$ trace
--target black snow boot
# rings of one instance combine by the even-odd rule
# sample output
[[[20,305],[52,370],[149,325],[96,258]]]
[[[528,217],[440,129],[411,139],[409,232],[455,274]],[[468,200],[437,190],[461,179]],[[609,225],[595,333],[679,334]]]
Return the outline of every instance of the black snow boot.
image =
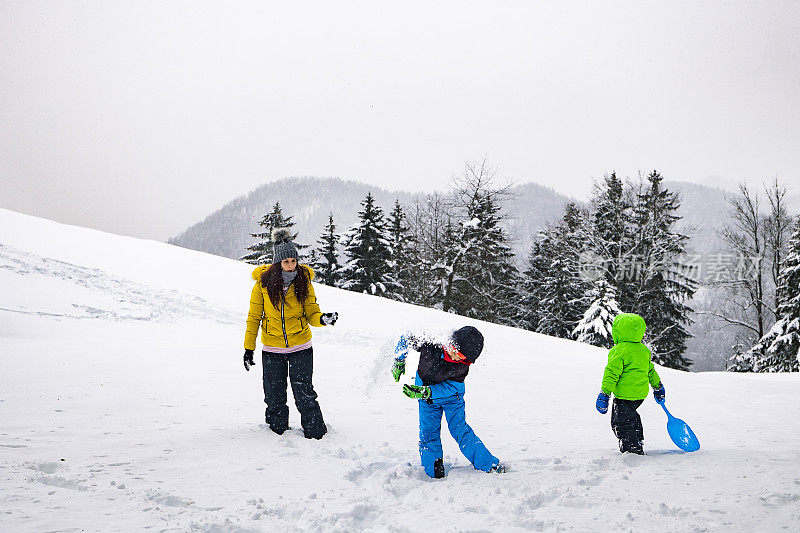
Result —
[[[625,453],[631,453],[639,455],[645,455],[643,448],[643,442],[641,441],[632,444],[628,444],[624,441],[620,439],[619,446],[620,452]]]
[[[269,424],[269,426],[270,430],[271,430],[278,435],[282,435],[289,427],[284,425],[279,425]]]
[[[303,429],[305,438],[312,439],[321,439],[327,432],[327,428],[324,422],[319,406],[315,408],[301,412],[301,425]]]
[[[643,441],[639,441],[630,447],[629,452],[632,453],[639,455],[645,455],[643,448]]]
[[[434,463],[434,478],[445,478],[445,472],[443,464],[443,458],[437,458]]]

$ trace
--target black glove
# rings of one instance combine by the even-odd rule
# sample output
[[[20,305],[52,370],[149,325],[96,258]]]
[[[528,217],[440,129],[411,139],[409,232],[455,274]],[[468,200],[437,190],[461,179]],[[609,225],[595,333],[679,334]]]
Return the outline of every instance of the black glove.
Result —
[[[249,371],[250,366],[255,366],[255,363],[253,357],[254,351],[252,350],[246,349],[244,355],[243,360],[244,362],[244,366],[247,371]]]
[[[323,313],[321,317],[321,322],[323,325],[330,326],[334,325],[338,318],[338,312],[334,312],[332,313]]]

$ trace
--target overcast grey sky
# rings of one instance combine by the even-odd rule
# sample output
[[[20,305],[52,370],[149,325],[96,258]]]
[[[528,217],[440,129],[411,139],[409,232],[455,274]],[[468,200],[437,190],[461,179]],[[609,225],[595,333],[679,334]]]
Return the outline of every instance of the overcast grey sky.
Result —
[[[487,156],[503,176],[522,182],[536,181],[577,197],[586,197],[592,179],[612,170],[626,176],[657,167],[669,179],[702,182],[713,175],[729,181],[779,178],[800,189],[800,1],[729,2],[374,2],[234,2],[118,1],[42,2],[1,0],[0,9],[0,207],[119,233],[164,240],[232,199],[268,181],[294,175],[337,176],[404,190],[441,189],[466,160]]]

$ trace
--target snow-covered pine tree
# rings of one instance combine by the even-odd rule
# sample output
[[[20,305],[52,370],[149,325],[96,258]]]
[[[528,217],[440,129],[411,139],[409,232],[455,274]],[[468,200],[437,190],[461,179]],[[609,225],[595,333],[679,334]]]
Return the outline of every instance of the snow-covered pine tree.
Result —
[[[612,328],[614,318],[621,313],[619,306],[616,300],[616,293],[614,287],[606,281],[605,277],[600,277],[594,284],[588,297],[592,302],[572,333],[576,341],[607,348],[613,347]]]
[[[243,256],[239,260],[254,264],[266,264],[271,262],[273,253],[272,232],[275,228],[292,228],[295,224],[292,220],[293,216],[286,217],[284,216],[279,202],[276,202],[271,212],[268,213],[257,223],[266,231],[250,235],[259,241],[246,249],[252,252]],[[299,252],[307,246],[296,242],[298,233],[294,233],[291,238]]]
[[[565,214],[558,225],[547,230],[544,238],[539,241],[538,249],[539,255],[529,259],[530,267],[527,272],[538,272],[542,278],[534,280],[538,291],[529,298],[530,303],[534,305],[538,316],[536,332],[563,338],[573,338],[573,333],[589,304],[587,294],[591,285],[580,273],[580,255],[585,250],[586,238],[584,231],[584,217],[579,208],[573,203],[565,205]]]
[[[315,274],[314,281],[318,281],[318,273],[317,275],[318,270],[316,265],[321,261],[316,248],[311,248],[310,252],[307,255],[304,259],[305,263],[313,269]]]
[[[761,372],[800,372],[800,218],[797,219],[795,230],[788,242],[788,254],[782,264],[777,292],[779,305],[777,313],[778,320],[758,342],[748,351],[735,355],[729,370]]]
[[[631,291],[629,287],[629,280],[625,280],[626,268],[633,260],[631,254],[633,246],[632,231],[632,206],[622,181],[613,173],[604,178],[603,182],[595,184],[591,205],[592,214],[589,220],[589,227],[586,233],[588,238],[587,246],[602,264],[597,266],[603,269],[605,279],[614,289],[621,308],[631,308]]]
[[[427,255],[422,256],[423,266],[427,271],[428,276],[432,281],[427,299],[429,306],[443,311],[447,293],[453,288],[449,282],[451,273],[455,272],[455,265],[461,256],[459,252],[462,250],[460,239],[462,227],[454,221],[454,217],[448,214],[442,217],[440,221],[442,227],[434,228],[435,240],[430,241],[426,249]],[[431,245],[437,243],[435,248]]]
[[[539,233],[534,237],[528,259],[527,267],[521,277],[519,296],[522,309],[519,326],[530,331],[538,331],[540,313],[539,304],[542,298],[542,288],[552,262],[549,252],[551,251],[550,235],[546,230]]]
[[[382,209],[376,205],[373,195],[369,193],[361,205],[363,209],[359,213],[359,221],[348,233],[345,237],[345,253],[348,260],[342,271],[341,287],[356,292],[361,292],[393,298],[400,291],[397,283],[391,275],[391,252]]]
[[[391,272],[393,279],[397,281],[401,289],[394,296],[403,301],[414,301],[416,294],[410,293],[413,270],[419,267],[419,263],[413,237],[407,224],[406,216],[400,201],[396,200],[393,209],[389,215],[387,225],[391,254]]]
[[[675,226],[680,217],[676,213],[680,206],[679,197],[662,186],[663,177],[656,171],[652,171],[648,176],[634,209],[634,225],[637,229],[635,255],[637,261],[634,299],[631,310],[643,316],[648,326],[646,340],[652,349],[654,362],[675,369],[688,370],[692,362],[683,355],[686,349],[686,341],[691,335],[686,328],[691,321],[689,315],[692,310],[684,303],[695,293],[696,285],[685,273],[677,261],[684,255],[687,236],[677,232]]]
[[[490,194],[477,205],[477,209],[472,213],[472,221],[480,220],[476,227],[482,234],[477,240],[475,250],[466,256],[466,260],[462,264],[472,289],[472,297],[468,304],[467,316],[507,325],[517,325],[522,314],[522,310],[518,300],[519,273],[515,263],[515,258],[510,246],[507,234],[500,224],[503,217],[500,206]]]
[[[318,246],[314,249],[316,258],[312,265],[316,274],[316,280],[324,284],[331,286],[338,286],[341,275],[341,266],[338,259],[337,246],[339,237],[336,233],[336,228],[332,213],[329,216],[329,221],[317,242]]]

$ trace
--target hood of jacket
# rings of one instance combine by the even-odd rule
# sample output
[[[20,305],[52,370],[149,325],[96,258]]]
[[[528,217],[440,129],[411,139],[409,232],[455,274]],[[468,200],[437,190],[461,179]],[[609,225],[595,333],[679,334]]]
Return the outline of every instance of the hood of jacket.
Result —
[[[612,325],[612,338],[615,344],[622,342],[630,342],[637,343],[641,342],[645,334],[646,326],[644,319],[639,315],[631,313],[623,313],[616,316]]]
[[[273,264],[264,264],[266,265],[261,265],[255,268],[252,273],[252,279],[256,281],[260,280],[263,273],[269,269]],[[304,264],[302,265],[298,264],[298,268],[302,266],[307,270],[308,276],[309,281],[313,280],[315,276],[313,269],[309,266]]]

